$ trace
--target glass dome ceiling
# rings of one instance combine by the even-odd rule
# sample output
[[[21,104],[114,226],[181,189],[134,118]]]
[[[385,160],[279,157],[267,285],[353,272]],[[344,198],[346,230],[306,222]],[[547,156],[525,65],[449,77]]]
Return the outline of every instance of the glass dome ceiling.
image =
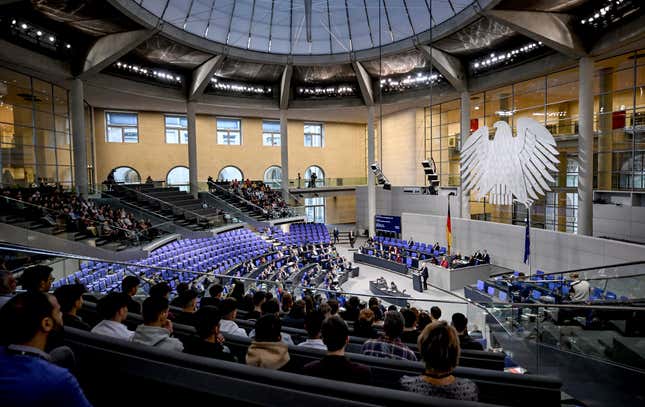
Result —
[[[346,53],[369,49],[393,43],[418,35],[451,18],[472,4],[473,0],[133,0],[138,4],[164,21],[188,32],[226,46],[255,51],[289,55],[321,55]],[[311,17],[307,18],[309,8]]]

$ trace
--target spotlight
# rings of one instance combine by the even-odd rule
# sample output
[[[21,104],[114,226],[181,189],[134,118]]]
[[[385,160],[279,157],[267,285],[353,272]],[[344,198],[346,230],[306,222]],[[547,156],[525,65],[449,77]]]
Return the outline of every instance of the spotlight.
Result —
[[[55,37],[53,36],[49,36],[49,41],[53,43],[55,41]]]
[[[70,44],[66,44],[66,48],[69,49],[71,48],[71,45]]]
[[[36,33],[36,35],[40,37],[41,35],[42,37],[42,31],[38,30]]]
[[[24,23],[22,25],[21,23],[21,28],[23,29],[27,29],[28,27],[28,25]]]
[[[370,164],[370,168],[376,177],[377,181],[379,185],[383,185],[383,189],[386,190],[391,190],[391,184],[387,178],[385,176],[382,171],[378,162],[373,162],[375,163]]]
[[[429,160],[425,160],[421,162],[422,167],[427,178],[429,186],[428,189],[428,194],[433,195],[437,195],[438,193],[437,189],[440,183],[439,176],[436,170],[436,166],[434,161],[432,158]]]

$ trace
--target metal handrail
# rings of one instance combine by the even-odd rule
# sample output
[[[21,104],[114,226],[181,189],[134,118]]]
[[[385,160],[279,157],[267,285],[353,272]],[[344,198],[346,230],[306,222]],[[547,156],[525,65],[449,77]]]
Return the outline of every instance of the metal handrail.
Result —
[[[0,244],[0,250],[17,251],[25,253],[53,256],[82,261],[90,261],[101,262],[126,266],[126,272],[128,271],[127,267],[144,268],[194,274],[200,276],[253,282],[254,283],[265,283],[271,285],[279,285],[283,283],[269,280],[257,280],[253,278],[232,276],[224,274],[217,274],[210,272],[200,272],[163,266],[141,265],[122,261],[106,260],[93,257],[76,255],[40,249],[27,248],[17,245]],[[410,301],[459,304],[468,305],[468,301],[456,301],[433,299],[429,299],[406,297],[398,297],[370,294],[352,292],[340,290],[330,290],[318,288],[306,288],[307,290],[337,294],[374,297],[386,300],[391,299],[402,299]]]
[[[544,275],[554,275],[567,274],[579,272],[592,271],[602,269],[622,267],[634,265],[645,264],[645,259],[640,261],[635,261],[615,264],[609,265],[589,267],[584,268],[553,272],[549,273],[545,273]],[[490,278],[506,275],[513,273],[515,271],[508,271],[506,272],[501,272],[490,275]]]
[[[207,222],[209,222],[208,218],[204,216],[187,209],[184,209],[176,205],[155,197],[147,194],[139,190],[134,189],[120,185],[120,187],[144,196],[148,198],[152,199],[161,203],[191,214],[199,218],[201,218]]]

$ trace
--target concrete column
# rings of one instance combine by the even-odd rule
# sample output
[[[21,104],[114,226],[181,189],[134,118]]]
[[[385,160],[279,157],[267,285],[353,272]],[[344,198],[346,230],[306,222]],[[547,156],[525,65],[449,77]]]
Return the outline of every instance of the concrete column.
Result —
[[[612,172],[613,138],[612,118],[613,106],[613,68],[603,68],[598,71],[599,77],[599,92],[598,121],[597,160],[598,169],[597,172],[597,188],[600,190],[612,190]]]
[[[368,154],[367,171],[368,177],[367,181],[368,197],[368,227],[370,236],[375,235],[375,225],[376,205],[375,198],[376,190],[374,173],[371,171],[370,165],[375,162],[375,132],[374,125],[375,115],[374,106],[368,106],[368,122],[367,133]]]
[[[188,153],[189,173],[190,193],[197,199],[199,190],[198,183],[198,174],[197,151],[196,128],[196,106],[194,102],[187,102],[187,117],[188,139]]]
[[[72,82],[71,93],[71,101],[72,131],[74,171],[74,182],[76,193],[85,197],[88,195],[87,155],[87,150],[85,133],[84,96],[83,83],[81,79],[75,78]]]
[[[461,124],[460,139],[460,147],[464,145],[470,134],[470,93],[466,91],[461,93],[461,101],[460,120]],[[470,219],[470,210],[469,193],[463,193],[462,188],[465,183],[465,178],[460,168],[460,176],[461,180],[460,185],[460,208],[459,215],[461,218]]]
[[[282,174],[281,181],[281,185],[283,197],[284,201],[288,201],[289,197],[289,170],[288,147],[288,128],[287,109],[280,109],[280,125],[281,147],[281,170]]]
[[[588,57],[582,57],[579,63],[579,114],[578,157],[579,165],[578,188],[578,234],[582,235],[593,236],[593,217],[593,144],[594,140],[593,125],[593,106],[594,102],[592,89],[593,73],[593,60]]]

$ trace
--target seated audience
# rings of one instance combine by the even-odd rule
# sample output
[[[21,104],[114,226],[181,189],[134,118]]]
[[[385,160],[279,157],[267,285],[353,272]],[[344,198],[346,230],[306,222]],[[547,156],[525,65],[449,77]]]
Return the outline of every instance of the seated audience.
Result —
[[[220,332],[220,326],[221,316],[219,311],[216,307],[210,306],[203,306],[195,313],[197,334],[198,335],[188,338],[185,342],[184,352],[195,355],[236,362],[236,359],[224,345],[224,339]]]
[[[47,406],[67,406],[72,407],[91,406],[82,391],[76,379],[69,371],[50,362],[51,358],[45,351],[49,335],[62,327],[62,316],[55,297],[36,291],[17,294],[0,309],[0,326],[5,328],[0,333],[0,404],[4,407]]]
[[[293,298],[291,294],[287,292],[282,295],[281,304],[281,312],[284,314],[288,314],[292,308],[294,303]]]
[[[255,331],[255,337],[248,349],[246,357],[246,365],[255,366],[276,370],[292,371],[294,367],[290,363],[290,357],[288,351],[288,346],[282,340],[280,331],[282,327],[280,319],[271,313],[260,317],[256,322]]]
[[[99,300],[97,304],[97,311],[99,315],[103,320],[96,325],[91,331],[93,333],[130,341],[134,335],[134,332],[127,329],[123,322],[127,318],[128,312],[128,306],[130,298],[127,294],[118,292],[110,292]]]
[[[377,338],[378,334],[373,326],[374,318],[374,312],[370,309],[365,309],[361,310],[357,321],[355,322],[352,335],[365,338]]]
[[[13,297],[16,291],[17,283],[15,278],[11,272],[7,270],[0,270],[0,308]]]
[[[326,319],[323,323],[321,328],[322,332],[323,341],[327,348],[327,354],[321,360],[308,363],[302,368],[302,373],[307,375],[346,382],[350,382],[362,384],[371,384],[371,373],[370,368],[364,365],[349,361],[345,356],[345,348],[349,341],[349,331],[346,323],[339,316],[335,316]]]
[[[341,316],[345,321],[349,321],[353,322],[357,321],[359,315],[360,309],[360,299],[355,296],[351,296],[347,302],[345,307],[345,311],[341,312]]]
[[[227,333],[233,335],[248,337],[246,331],[238,326],[235,322],[237,315],[237,303],[236,299],[232,297],[228,297],[220,303],[220,310],[222,319],[220,323],[220,331],[223,333]]]
[[[77,315],[77,311],[82,307],[83,302],[82,295],[86,292],[86,288],[81,284],[70,284],[61,286],[55,290],[54,294],[60,304],[64,326],[67,326],[87,331],[91,329],[90,325],[83,321],[82,318]]]
[[[293,307],[288,315],[284,320],[284,325],[292,327],[297,328],[303,329],[306,315],[306,311],[307,312],[314,309],[312,304],[308,309],[304,300],[298,300],[294,302]]]
[[[323,322],[326,319],[321,311],[313,311],[309,313],[305,319],[305,328],[307,332],[308,336],[307,340],[303,342],[298,345],[300,347],[312,348],[316,349],[327,350],[326,346],[321,338],[321,329]]]
[[[458,363],[460,352],[460,346],[457,332],[444,321],[430,323],[419,336],[418,345],[422,358],[425,363],[425,372],[420,376],[403,376],[400,381],[402,386],[409,391],[435,397],[474,401],[478,401],[478,389],[475,383],[468,379],[456,377],[452,374]]]
[[[339,303],[338,301],[334,299],[329,299],[331,300],[326,301],[330,308],[330,315],[333,316],[337,315],[339,310]]]
[[[263,303],[261,307],[261,311],[262,315],[261,316],[269,314],[274,315],[280,319],[280,305],[276,298],[271,298]],[[288,345],[295,345],[290,335],[286,333],[282,333],[282,341]],[[248,334],[249,338],[254,339],[255,337],[255,328]]]
[[[432,316],[425,311],[421,311],[417,319],[417,333],[419,334],[423,331],[425,327],[433,322],[432,320]]]
[[[170,306],[181,308],[180,302],[181,300],[180,298],[185,291],[187,291],[190,287],[189,283],[184,282],[182,282],[177,285],[176,290],[176,295],[170,302]]]
[[[209,291],[210,296],[202,298],[200,303],[200,307],[209,306],[219,306],[222,299],[224,288],[221,284],[214,284],[210,286]]]
[[[143,320],[143,324],[138,326],[132,339],[133,342],[156,347],[165,350],[182,352],[183,348],[182,342],[175,338],[169,337],[172,333],[172,323],[167,317],[169,309],[169,304],[166,299],[160,298],[148,297],[143,303],[142,311]]]
[[[51,267],[43,265],[36,265],[25,268],[20,278],[20,282],[23,289],[29,292],[49,292],[54,279],[51,275],[53,270]]]
[[[416,323],[417,317],[414,312],[410,309],[405,308],[401,310],[401,314],[404,319],[404,327],[403,331],[401,335],[401,340],[405,343],[411,343],[415,344],[417,341],[419,333],[416,328]]]
[[[430,310],[430,315],[432,322],[436,322],[440,320],[442,314],[441,309],[437,306],[433,306]]]
[[[172,289],[168,283],[164,281],[156,284],[150,288],[149,292],[149,296],[159,298],[164,298],[168,301]]]
[[[195,326],[197,322],[195,316],[198,293],[196,289],[189,289],[181,293],[181,295],[177,297],[178,301],[177,303],[181,310],[181,311],[175,313],[173,321],[176,323],[193,326]]]
[[[408,360],[417,361],[416,355],[401,341],[400,337],[403,331],[404,323],[404,319],[400,312],[394,311],[388,311],[385,316],[383,328],[385,334],[377,339],[370,339],[363,344],[361,352],[365,355],[383,358],[402,360]]]
[[[254,307],[252,311],[247,314],[247,319],[252,320],[257,320],[262,314],[261,308],[266,300],[266,293],[263,291],[258,291],[253,294],[253,307]]]
[[[480,350],[484,350],[482,344],[476,341],[469,336],[467,328],[468,320],[464,314],[460,313],[456,313],[452,315],[452,326],[454,327],[458,334],[461,349]]]
[[[140,279],[135,276],[126,276],[122,281],[122,292],[128,295],[129,299],[128,306],[128,311],[137,314],[141,314],[141,303],[140,303],[132,298],[137,293],[140,283]]]

